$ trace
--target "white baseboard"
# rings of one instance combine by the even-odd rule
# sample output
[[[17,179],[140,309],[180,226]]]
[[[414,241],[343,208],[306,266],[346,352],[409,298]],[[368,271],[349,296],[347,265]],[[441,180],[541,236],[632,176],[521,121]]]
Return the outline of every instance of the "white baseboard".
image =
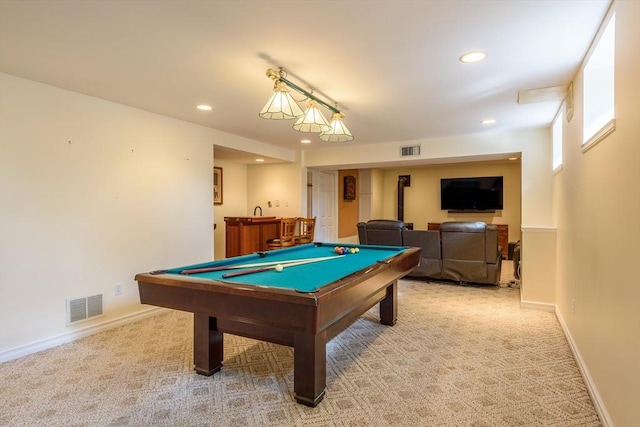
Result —
[[[0,363],[6,362],[14,359],[41,351],[91,335],[100,332],[144,319],[148,317],[160,314],[168,309],[158,307],[153,307],[140,312],[127,315],[114,319],[109,320],[104,322],[50,338],[30,344],[5,351],[0,352]]]
[[[603,426],[605,427],[614,426],[613,422],[609,415],[586,365],[574,340],[573,339],[569,329],[562,316],[560,311],[556,306],[555,314],[563,330],[582,376],[595,407],[597,413]]]
[[[521,300],[521,308],[551,312],[555,312],[556,308],[555,304],[544,303],[532,301],[529,301]]]

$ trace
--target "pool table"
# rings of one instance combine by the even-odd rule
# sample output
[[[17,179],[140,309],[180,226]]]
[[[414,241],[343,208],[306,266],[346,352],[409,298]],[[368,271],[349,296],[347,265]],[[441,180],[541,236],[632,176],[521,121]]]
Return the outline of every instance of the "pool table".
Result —
[[[339,244],[325,243],[313,243],[284,249],[241,256],[205,263],[138,274],[135,278],[139,286],[140,299],[142,303],[194,313],[194,362],[196,373],[210,376],[222,368],[223,352],[223,332],[294,347],[294,396],[297,402],[314,408],[324,397],[326,382],[326,343],[341,332],[376,303],[380,303],[380,322],[386,325],[394,325],[397,317],[397,280],[419,265],[421,249],[416,248],[364,245],[338,245],[359,251],[338,257],[333,249]],[[283,271],[275,271],[274,265],[242,268],[233,267],[268,262],[282,263]],[[270,269],[266,271],[231,277],[224,276],[254,268]],[[298,260],[312,260],[323,259],[288,267],[287,262]],[[187,270],[216,270],[220,267],[228,270],[194,273]]]

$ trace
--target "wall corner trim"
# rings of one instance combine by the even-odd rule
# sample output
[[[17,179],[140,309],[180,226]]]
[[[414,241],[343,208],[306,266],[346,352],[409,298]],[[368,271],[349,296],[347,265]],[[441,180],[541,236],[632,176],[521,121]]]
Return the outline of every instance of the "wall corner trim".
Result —
[[[548,233],[557,233],[557,228],[555,227],[551,227],[531,226],[527,226],[523,225],[522,227],[521,225],[521,231],[524,232],[529,232]]]
[[[551,312],[555,312],[556,308],[555,304],[546,303],[533,301],[529,301],[521,300],[520,304],[521,308],[526,309],[542,311]]]

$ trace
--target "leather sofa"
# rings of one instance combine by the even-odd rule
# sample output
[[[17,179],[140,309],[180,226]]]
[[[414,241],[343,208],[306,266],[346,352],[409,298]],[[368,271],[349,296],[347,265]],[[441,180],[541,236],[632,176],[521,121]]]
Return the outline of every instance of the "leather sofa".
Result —
[[[481,222],[446,222],[441,224],[439,231],[431,230],[408,230],[402,221],[392,220],[372,220],[365,223],[358,223],[358,231],[360,244],[421,247],[422,251],[421,264],[407,276],[462,282],[498,285],[500,280],[502,257],[502,251],[498,244],[498,236],[497,227]]]
[[[366,223],[357,223],[360,244],[398,246],[403,246],[402,233],[406,228],[403,221],[383,219],[378,219],[374,220],[371,220]]]

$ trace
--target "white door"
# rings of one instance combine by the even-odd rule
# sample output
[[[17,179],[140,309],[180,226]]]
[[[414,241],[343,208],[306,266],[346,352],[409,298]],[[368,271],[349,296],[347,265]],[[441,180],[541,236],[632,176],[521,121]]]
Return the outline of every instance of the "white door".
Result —
[[[316,218],[316,223],[315,240],[319,242],[333,242],[337,241],[336,206],[336,173],[314,172],[313,177],[314,201],[313,205]]]

